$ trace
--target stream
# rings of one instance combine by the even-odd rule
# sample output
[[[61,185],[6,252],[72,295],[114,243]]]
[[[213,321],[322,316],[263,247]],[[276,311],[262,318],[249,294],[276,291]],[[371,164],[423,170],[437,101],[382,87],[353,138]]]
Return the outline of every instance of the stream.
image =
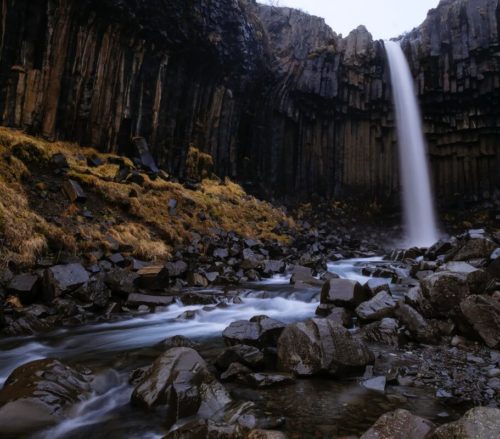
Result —
[[[137,316],[126,320],[107,323],[92,324],[70,329],[61,329],[45,335],[0,340],[0,386],[16,367],[31,361],[44,358],[53,358],[79,364],[92,369],[96,376],[95,393],[91,399],[75,407],[72,418],[48,430],[33,432],[32,437],[41,439],[72,438],[162,438],[165,434],[161,415],[132,407],[129,402],[133,387],[127,383],[130,372],[136,368],[148,365],[163,351],[160,342],[175,335],[182,335],[199,343],[199,352],[210,363],[225,347],[220,333],[233,321],[249,319],[257,315],[265,315],[289,323],[305,320],[314,316],[319,300],[319,289],[295,290],[287,276],[278,276],[268,280],[244,285],[241,304],[232,304],[226,307],[215,307],[171,305],[165,312]],[[392,398],[367,390],[356,380],[299,379],[295,385],[278,389],[250,390],[241,385],[227,384],[235,398],[250,399],[268,414],[285,418],[284,430],[292,437],[309,438],[330,438],[335,435],[359,434],[367,429],[382,414],[396,408],[405,408],[431,420],[438,420],[445,408],[427,391],[420,389],[406,389],[400,385],[387,393],[400,394],[400,398]],[[364,282],[371,278],[361,274],[362,267],[382,260],[378,258],[339,261],[329,264],[328,269],[342,277]],[[195,311],[195,318],[190,320],[178,319],[185,311]]]

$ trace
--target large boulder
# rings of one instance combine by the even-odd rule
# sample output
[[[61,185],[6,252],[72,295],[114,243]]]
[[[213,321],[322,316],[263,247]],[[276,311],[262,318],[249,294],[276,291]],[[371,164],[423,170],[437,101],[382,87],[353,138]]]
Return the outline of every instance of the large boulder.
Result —
[[[432,423],[420,417],[414,415],[406,410],[401,409],[382,415],[368,431],[362,435],[360,439],[425,439],[435,426]]]
[[[455,422],[444,425],[438,428],[430,435],[428,439],[492,439],[500,437],[500,409],[487,407],[477,407],[467,412],[462,418]]]
[[[0,436],[11,436],[24,437],[35,430],[50,426],[58,423],[69,417],[71,407],[90,396],[91,390],[90,382],[92,378],[88,374],[74,369],[54,359],[45,359],[31,362],[21,366],[12,372],[0,393]]]
[[[392,318],[385,318],[380,321],[369,324],[362,327],[360,332],[363,339],[369,342],[374,342],[396,347],[400,346],[404,341],[397,321]]]
[[[366,290],[360,283],[352,280],[344,279],[330,279],[324,283],[321,293],[321,304],[332,304],[337,306],[349,308],[353,309],[369,298]]]
[[[461,301],[471,294],[467,280],[467,276],[463,274],[444,271],[432,275],[424,279],[421,284],[424,297],[429,301],[436,315],[447,317],[452,312],[456,311]]]
[[[460,303],[460,308],[463,314],[472,327],[490,348],[496,348],[500,347],[500,302],[488,296],[481,296],[475,295],[468,297]]]
[[[218,368],[225,371],[232,363],[239,363],[254,370],[259,370],[264,367],[265,358],[263,352],[254,346],[244,345],[234,345],[224,350],[217,358],[215,363]]]
[[[371,299],[359,305],[356,309],[356,313],[362,320],[378,320],[383,318],[392,316],[397,305],[397,301],[393,298],[391,294],[385,291],[382,291],[377,294]]]
[[[459,274],[464,275],[467,283],[472,294],[482,294],[485,290],[490,280],[490,275],[485,271],[477,268],[465,262],[448,262],[448,263],[439,268],[437,272],[444,272],[446,271]]]
[[[8,292],[17,296],[21,301],[23,305],[26,305],[34,302],[38,297],[40,290],[40,278],[35,274],[20,274],[12,278],[8,284],[7,288]]]
[[[259,348],[272,346],[276,346],[277,341],[282,332],[285,328],[286,324],[270,318],[266,316],[257,316],[247,321],[237,321],[230,324],[223,332],[223,336],[226,343],[229,346],[241,344],[259,347]]]
[[[450,260],[457,261],[469,261],[475,259],[488,259],[497,246],[492,240],[480,235],[475,235],[472,238],[462,241],[456,251],[451,256]]]
[[[400,303],[395,311],[395,315],[406,328],[415,340],[424,343],[436,343],[439,339],[433,328],[420,313],[410,306],[402,303]]]
[[[143,378],[134,390],[132,396],[132,402],[142,407],[150,408],[166,404],[166,421],[171,426],[180,419],[186,418],[195,415],[202,419],[212,419],[231,402],[231,398],[224,388],[209,371],[205,362],[196,351],[190,348],[171,348],[159,357],[152,365]]]
[[[82,265],[78,263],[62,265],[53,266],[47,269],[44,274],[44,295],[46,300],[51,301],[55,298],[69,292],[73,291],[89,282],[89,274]]]
[[[278,341],[278,365],[280,370],[302,376],[308,376],[323,373],[328,373],[334,375],[346,372],[354,372],[360,370],[373,361],[373,355],[362,341],[353,337],[349,331],[327,319],[314,319],[288,326],[283,332]]]

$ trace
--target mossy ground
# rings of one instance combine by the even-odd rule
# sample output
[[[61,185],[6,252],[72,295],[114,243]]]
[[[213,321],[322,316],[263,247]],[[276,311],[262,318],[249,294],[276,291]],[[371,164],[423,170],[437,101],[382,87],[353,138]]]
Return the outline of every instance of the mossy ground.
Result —
[[[142,172],[143,184],[116,182],[115,177],[121,165],[115,163],[121,159],[123,164],[135,168],[129,159],[99,152],[91,148],[83,148],[76,144],[60,142],[48,142],[8,128],[0,128],[0,264],[32,265],[41,256],[64,251],[91,259],[94,251],[109,252],[116,244],[138,258],[150,260],[167,260],[175,249],[190,242],[194,233],[211,234],[216,228],[235,232],[243,236],[286,243],[290,240],[290,235],[276,233],[276,225],[287,223],[292,231],[295,224],[283,211],[246,194],[242,188],[229,180],[203,179],[198,190],[189,190],[181,184],[158,177],[154,180]],[[71,204],[62,193],[62,184],[67,177],[78,181],[87,193],[89,199],[83,204]],[[69,166],[66,175],[56,175],[50,161],[57,152],[65,156]],[[90,167],[87,163],[87,158],[98,156],[103,162],[102,166]],[[168,204],[171,199],[177,200],[176,213],[169,212]],[[204,166],[208,158],[203,155]]]

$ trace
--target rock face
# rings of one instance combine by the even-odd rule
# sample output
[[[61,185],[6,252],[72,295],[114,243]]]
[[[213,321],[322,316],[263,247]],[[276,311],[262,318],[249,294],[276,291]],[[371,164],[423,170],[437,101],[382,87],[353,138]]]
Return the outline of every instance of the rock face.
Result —
[[[480,407],[472,409],[468,412],[459,420],[453,423],[442,426],[435,430],[429,437],[429,439],[445,439],[449,438],[464,439],[490,439],[500,437],[500,410],[495,408]]]
[[[5,435],[9,437],[15,435],[20,437],[35,430],[61,422],[68,416],[70,408],[90,395],[91,389],[88,376],[67,366],[57,360],[47,359],[28,363],[16,369],[9,377],[0,393],[0,436]]]
[[[146,373],[144,378],[137,386],[132,395],[132,403],[149,408],[167,403],[166,421],[171,425],[180,419],[196,415],[203,419],[211,419],[218,412],[231,402],[229,395],[223,387],[208,370],[205,362],[196,351],[190,348],[179,347],[171,349],[159,357]]]
[[[381,41],[375,41],[363,26],[341,39],[322,20],[297,10],[260,5],[253,0],[221,0],[216,2],[171,0],[144,2],[132,0],[39,0],[7,0],[0,4],[0,105],[1,123],[39,133],[50,138],[62,138],[105,149],[138,155],[131,138],[145,138],[158,165],[182,177],[189,144],[195,144],[213,156],[216,173],[260,183],[262,187],[293,195],[349,195],[354,192],[368,196],[390,197],[398,193],[397,160],[388,67]],[[410,61],[422,105],[436,191],[449,200],[455,194],[484,194],[499,184],[497,140],[499,129],[500,66],[497,59],[499,18],[499,0],[456,0],[442,1],[421,26],[404,37],[401,43]]]
[[[278,341],[278,365],[281,370],[301,376],[308,376],[322,373],[339,374],[347,372],[352,373],[364,368],[368,364],[373,361],[373,356],[364,343],[354,337],[344,328],[326,319],[314,319],[288,326],[283,332]]]

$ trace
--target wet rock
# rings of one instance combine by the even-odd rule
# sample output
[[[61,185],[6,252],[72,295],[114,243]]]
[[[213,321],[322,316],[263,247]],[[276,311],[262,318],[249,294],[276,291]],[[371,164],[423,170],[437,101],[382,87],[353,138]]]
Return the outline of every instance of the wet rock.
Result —
[[[279,431],[265,430],[253,430],[248,434],[247,439],[287,439],[287,436],[283,433]]]
[[[7,324],[3,331],[5,335],[12,336],[34,335],[40,333],[46,332],[52,329],[51,325],[45,321],[32,314],[27,314]]]
[[[419,286],[410,288],[404,295],[404,299],[405,303],[413,307],[423,315],[427,317],[432,317],[434,313],[432,305],[424,296],[422,289]]]
[[[166,263],[166,268],[169,276],[174,278],[177,277],[183,276],[187,271],[188,270],[188,266],[186,262],[182,260],[176,260],[178,261]]]
[[[225,371],[232,363],[239,363],[254,370],[260,370],[264,365],[265,358],[262,351],[255,347],[246,345],[239,344],[225,349],[217,358],[215,363],[218,368]]]
[[[476,234],[474,238],[468,239],[461,243],[450,259],[454,261],[469,261],[475,259],[488,259],[497,246],[493,241],[489,239]]]
[[[360,439],[425,439],[435,426],[432,423],[424,419],[414,415],[408,411],[400,409],[393,412],[387,413],[380,417],[373,426],[372,428],[362,435]]]
[[[49,301],[63,294],[67,293],[80,287],[89,281],[89,274],[81,264],[77,263],[65,265],[57,265],[45,270],[43,286],[45,299]]]
[[[169,286],[169,271],[165,266],[161,265],[156,265],[152,266],[147,266],[140,268],[137,272],[137,277],[133,283],[139,288],[149,290],[161,290]]]
[[[465,262],[449,262],[438,269],[438,272],[446,271],[463,275],[465,278],[470,290],[471,294],[482,294],[490,281],[490,277],[486,271],[477,268]]]
[[[280,370],[302,376],[314,375],[319,373],[340,374],[346,372],[354,372],[361,369],[373,361],[373,355],[362,341],[353,337],[346,329],[326,319],[313,319],[303,322],[288,326],[283,332],[278,341],[278,365]]]
[[[96,307],[100,308],[104,308],[107,306],[111,296],[111,292],[105,283],[102,275],[98,277],[90,280],[87,285],[82,286],[81,288],[77,289],[73,295],[81,291],[80,299],[93,303]]]
[[[329,310],[329,314],[326,316],[328,320],[330,320],[336,324],[343,326],[347,328],[351,326],[352,322],[352,313],[343,308],[337,307],[333,307],[335,308]]]
[[[285,269],[285,264],[283,261],[277,260],[267,260],[265,261],[264,262],[263,273],[267,275],[271,275],[279,273],[283,273]]]
[[[451,311],[456,311],[461,301],[471,294],[467,281],[466,275],[447,271],[436,273],[423,280],[421,284],[424,297],[430,302],[434,312],[438,315],[447,317]]]
[[[460,309],[467,320],[478,334],[490,348],[496,348],[500,346],[500,303],[488,296],[479,296],[475,295],[468,297],[460,303]]]
[[[208,281],[204,275],[200,273],[192,272],[188,274],[187,279],[189,285],[195,287],[200,287],[205,288],[209,285]]]
[[[224,388],[209,371],[205,362],[194,349],[187,348],[173,348],[163,354],[154,362],[143,380],[134,390],[132,396],[132,403],[147,408],[168,404],[165,413],[167,424],[172,425],[179,420],[195,415],[202,419],[212,419],[226,407],[231,401],[230,397]]]
[[[166,351],[170,349],[180,347],[184,347],[194,349],[198,348],[198,344],[183,336],[178,335],[176,336],[170,337],[166,339],[159,343],[158,343],[157,347],[164,349]]]
[[[84,202],[87,200],[87,196],[83,190],[79,183],[73,180],[68,180],[63,183],[63,190],[68,199],[73,203],[76,202]]]
[[[302,283],[313,286],[323,286],[324,282],[315,278],[312,273],[312,268],[296,265],[292,272],[290,283],[296,285]]]
[[[366,282],[365,287],[369,292],[372,297],[379,293],[383,291],[389,291],[389,284],[390,282],[386,279],[377,278],[373,278],[371,279],[370,279]]]
[[[332,279],[324,283],[321,293],[321,304],[331,304],[342,307],[353,309],[369,298],[366,291],[360,283],[355,281],[344,279]]]
[[[174,297],[170,296],[164,296],[150,295],[135,293],[133,293],[128,295],[127,303],[126,301],[127,306],[138,306],[142,305],[153,306],[167,306],[171,305],[174,301]]]
[[[245,382],[247,375],[253,373],[251,369],[239,363],[231,363],[227,369],[220,377],[222,381],[235,381]]]
[[[8,293],[14,294],[18,297],[24,305],[30,304],[37,299],[40,292],[40,279],[37,275],[29,274],[22,274],[13,277],[8,284],[7,289]]]
[[[447,439],[451,438],[458,439],[491,439],[500,437],[500,410],[496,408],[482,407],[478,407],[469,411],[458,421],[438,427],[429,437],[429,439]]]
[[[385,318],[380,321],[361,327],[361,335],[365,341],[380,343],[385,345],[397,347],[404,343],[403,336],[400,334],[398,322],[392,318]]]
[[[113,293],[119,295],[123,296],[128,297],[129,294],[136,292],[136,288],[135,283],[138,277],[138,273],[120,269],[114,269],[106,274],[104,281]]]
[[[432,327],[420,313],[410,306],[405,304],[400,303],[395,311],[395,315],[410,333],[415,340],[424,343],[436,343],[439,338]]]
[[[211,291],[207,291],[205,292],[187,292],[183,293],[180,297],[181,302],[186,306],[197,305],[212,305],[217,303],[216,295],[219,293]]]
[[[195,420],[191,420],[180,425],[176,425],[163,439],[205,439],[209,438],[220,439],[239,439],[244,437],[240,427],[237,425],[232,425],[219,422],[215,422],[208,420],[199,419]]]
[[[70,409],[90,395],[91,389],[89,382],[91,377],[64,364],[54,359],[46,359],[31,362],[17,368],[8,378],[3,388],[0,392],[0,435],[16,435],[20,437],[36,430],[56,424],[70,416]]]
[[[223,336],[226,344],[231,345],[241,344],[259,347],[276,346],[278,339],[287,325],[283,323],[265,316],[257,316],[247,321],[237,321],[230,324],[223,332]]]
[[[386,381],[387,381],[385,376],[378,376],[380,377],[376,377],[368,379],[362,382],[363,387],[364,387],[369,390],[380,393],[385,393]]]
[[[374,297],[368,301],[361,303],[356,309],[356,313],[361,319],[366,320],[377,320],[385,317],[389,317],[394,314],[394,311],[397,305],[397,301],[391,296],[391,294],[383,290]]]
[[[294,377],[289,374],[267,373],[252,373],[247,376],[247,381],[252,387],[257,388],[264,388],[275,387],[293,384],[294,382]]]

